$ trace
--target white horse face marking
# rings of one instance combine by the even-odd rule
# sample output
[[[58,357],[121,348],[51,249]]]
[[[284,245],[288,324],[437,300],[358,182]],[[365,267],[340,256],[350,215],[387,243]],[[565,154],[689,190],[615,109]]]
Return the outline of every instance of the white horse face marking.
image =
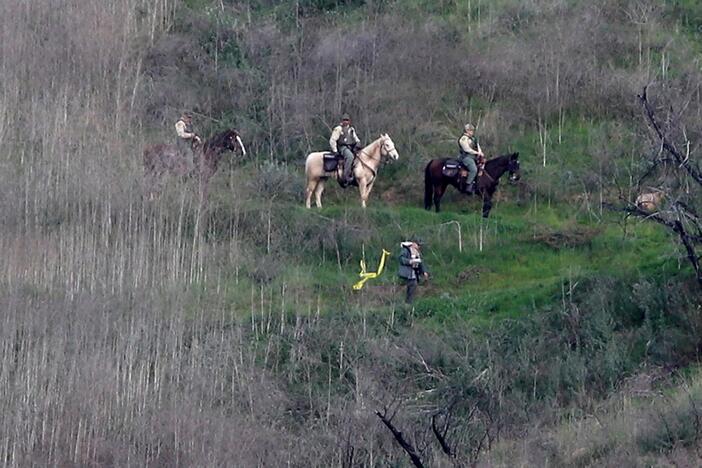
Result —
[[[394,143],[387,134],[383,135],[384,139],[382,147],[386,154],[394,160],[399,159],[399,153],[395,147]]]
[[[509,181],[514,182],[518,181],[520,178],[520,165],[518,159],[516,159],[516,157],[512,159],[511,160],[508,167],[508,171],[510,172]]]
[[[243,143],[238,134],[236,137],[237,142],[239,145],[241,149],[243,157],[244,155],[245,157],[247,153]]]

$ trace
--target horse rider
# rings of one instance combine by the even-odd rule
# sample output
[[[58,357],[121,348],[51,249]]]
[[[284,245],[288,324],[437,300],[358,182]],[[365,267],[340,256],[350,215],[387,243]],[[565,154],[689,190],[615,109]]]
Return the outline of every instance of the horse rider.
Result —
[[[421,255],[421,250],[423,242],[420,238],[414,237],[408,241],[401,242],[401,253],[399,257],[399,264],[398,276],[406,281],[406,303],[410,304],[413,302],[419,278],[429,279],[429,274],[425,268]]]
[[[192,122],[192,114],[188,112],[183,112],[175,125],[177,136],[177,145],[179,152],[190,159],[193,164],[195,161],[195,153],[194,149],[195,145],[201,144],[201,138],[194,132]]]
[[[341,155],[344,159],[343,174],[341,184],[345,187],[353,182],[354,177],[352,172],[353,167],[354,153],[360,143],[359,139],[354,128],[351,124],[351,119],[348,114],[344,114],[339,125],[334,128],[329,141],[331,149],[334,153]]]
[[[485,157],[475,135],[475,128],[471,123],[464,125],[464,132],[458,141],[459,149],[460,153],[457,159],[468,169],[468,175],[465,181],[465,192],[471,194],[475,192],[474,183],[478,170],[478,164],[484,164]]]

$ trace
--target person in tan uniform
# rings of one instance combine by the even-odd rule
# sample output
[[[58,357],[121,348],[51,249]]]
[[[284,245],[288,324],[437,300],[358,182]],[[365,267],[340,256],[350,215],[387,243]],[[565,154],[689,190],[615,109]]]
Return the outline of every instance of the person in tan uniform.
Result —
[[[335,153],[340,154],[344,159],[344,169],[342,185],[345,186],[353,182],[353,172],[352,174],[354,155],[354,151],[360,143],[359,139],[354,128],[351,124],[351,120],[349,114],[344,114],[339,125],[334,128],[329,141],[331,149]]]
[[[178,120],[175,124],[176,133],[177,135],[177,145],[178,149],[182,154],[187,156],[194,163],[194,145],[202,143],[200,137],[194,132],[192,122],[192,115],[188,112],[183,112]]]
[[[475,127],[471,124],[464,125],[464,132],[458,141],[459,149],[460,153],[458,159],[468,170],[468,175],[465,184],[465,192],[470,194],[474,193],[474,181],[478,171],[478,167],[476,163],[483,163],[485,157],[475,135]]]

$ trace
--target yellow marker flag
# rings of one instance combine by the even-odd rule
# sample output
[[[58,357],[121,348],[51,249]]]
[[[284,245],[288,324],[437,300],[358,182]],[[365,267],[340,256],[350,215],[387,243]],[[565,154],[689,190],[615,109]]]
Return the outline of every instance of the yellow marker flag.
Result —
[[[386,257],[391,254],[388,250],[383,249],[377,272],[366,272],[366,265],[363,259],[360,262],[360,266],[361,270],[359,275],[362,279],[353,285],[353,290],[358,290],[362,289],[365,283],[369,280],[377,277],[382,274],[385,265]]]

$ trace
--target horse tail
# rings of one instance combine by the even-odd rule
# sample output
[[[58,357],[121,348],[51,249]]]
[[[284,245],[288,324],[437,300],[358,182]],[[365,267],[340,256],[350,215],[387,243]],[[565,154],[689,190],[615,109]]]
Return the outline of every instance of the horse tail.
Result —
[[[305,175],[309,178],[311,170],[310,163],[310,154],[308,154],[305,161]]]
[[[425,169],[425,184],[424,205],[425,209],[430,210],[431,208],[433,192],[433,185],[431,176],[431,172],[430,168],[432,161],[430,161],[427,165]]]

